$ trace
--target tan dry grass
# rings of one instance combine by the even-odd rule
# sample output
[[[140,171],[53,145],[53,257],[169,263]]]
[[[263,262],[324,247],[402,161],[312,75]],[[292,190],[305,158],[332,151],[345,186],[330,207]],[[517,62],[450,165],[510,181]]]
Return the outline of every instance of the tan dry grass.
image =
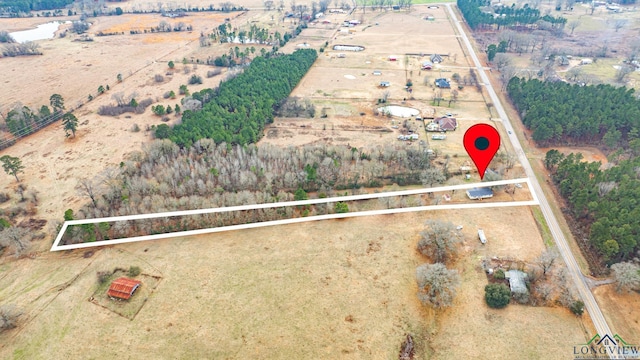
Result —
[[[0,348],[0,357],[18,353],[25,358],[105,357],[120,353],[123,344],[143,358],[200,358],[219,357],[242,358],[391,358],[396,355],[403,335],[408,331],[417,336],[418,342],[429,338],[437,356],[447,358],[463,354],[472,345],[475,352],[487,356],[502,348],[501,341],[488,341],[483,334],[500,329],[527,354],[544,354],[550,346],[559,352],[582,335],[580,324],[572,320],[567,310],[515,306],[486,319],[482,297],[484,276],[476,269],[480,256],[504,256],[517,254],[520,259],[531,260],[543,249],[528,208],[511,208],[473,212],[461,210],[375,217],[268,228],[198,237],[133,244],[100,250],[89,259],[82,258],[83,251],[76,251],[60,259],[59,254],[47,254],[39,260],[20,260],[20,264],[36,264],[41,272],[22,272],[16,267],[9,273],[13,284],[26,284],[37,280],[44,271],[64,283],[77,276],[63,291],[51,292],[41,285],[26,292],[22,289],[11,298],[32,317],[18,332],[0,335],[5,345]],[[414,268],[422,261],[414,249],[423,221],[428,218],[448,219],[464,226],[463,256],[453,267],[460,270],[465,280],[455,307],[437,317],[438,331],[430,328],[432,312],[423,310],[415,298]],[[159,273],[162,268],[163,281],[132,322],[87,301],[95,288],[95,271],[134,265]],[[529,341],[539,330],[562,339],[555,348],[545,341]],[[483,226],[489,239],[487,246],[480,245],[474,230]],[[527,312],[531,323],[522,327],[514,320]],[[45,305],[29,300],[41,292],[50,302]],[[497,225],[496,219],[509,219],[509,224]],[[0,280],[4,297],[6,277]],[[103,341],[115,337],[119,341]]]
[[[596,287],[593,292],[598,302],[613,333],[621,336],[628,344],[640,344],[640,314],[638,310],[640,307],[640,298],[637,293],[619,293],[615,291],[615,284]]]
[[[386,216],[251,230],[210,236],[125,245],[104,249],[85,260],[79,252],[40,255],[37,260],[24,259],[3,264],[0,279],[0,297],[20,305],[28,315],[20,330],[0,335],[0,357],[32,358],[127,357],[132,351],[142,358],[199,358],[218,357],[245,358],[395,358],[404,332],[418,333],[418,344],[429,339],[434,329],[433,312],[423,310],[415,299],[414,270],[421,261],[415,254],[414,245],[426,217],[438,217],[464,225],[466,259],[453,266],[462,271],[465,280],[457,306],[437,319],[439,328],[431,342],[437,356],[446,357],[448,351],[438,346],[447,342],[477,344],[483,355],[504,353],[515,344],[525,344],[525,353],[542,354],[548,343],[527,341],[548,325],[577,337],[582,333],[579,326],[563,317],[567,310],[536,309],[536,322],[511,334],[514,343],[484,342],[495,325],[476,317],[483,305],[475,289],[482,287],[483,278],[475,273],[473,256],[485,252],[489,255],[535,258],[543,247],[528,208],[513,208],[472,212],[454,211]],[[76,179],[100,171],[107,163],[114,164],[149,139],[142,133],[125,132],[133,120],[142,125],[158,121],[146,114],[130,120],[97,117],[91,113],[100,102],[95,100],[86,110],[90,121],[73,142],[65,142],[58,125],[32,136],[3,152],[21,156],[27,167],[24,182],[41,191],[41,215],[49,219],[59,218],[66,207],[79,208],[81,201],[73,189]],[[131,265],[160,269],[164,280],[133,322],[87,302],[94,288],[96,271]],[[147,64],[152,59],[179,59],[191,55],[197,45],[182,46],[167,56],[151,44],[121,59],[112,54],[127,54],[130,48],[119,46],[116,40],[105,57],[121,67],[125,60]],[[371,116],[368,103],[337,99],[334,112],[342,114],[365,111],[365,116],[336,117],[326,120],[349,126],[374,126],[383,120]],[[407,51],[417,48],[397,33],[397,23],[389,41],[367,28],[362,39],[383,58],[390,42],[398,41],[399,49]],[[120,89],[154,95],[167,90],[148,85],[149,80],[163,65],[152,65],[145,74],[127,79]],[[441,23],[429,30],[443,38],[419,37],[421,48],[452,46],[450,28]],[[380,22],[407,22],[402,28],[408,35],[421,31],[422,21],[399,14],[370,14]],[[346,132],[332,134],[336,141],[372,144],[372,134],[360,131],[351,141]],[[464,106],[455,109],[470,118],[484,118],[482,107]],[[490,243],[481,249],[474,230],[478,227],[485,229]],[[328,140],[316,135],[304,142],[297,137],[279,141],[283,145]],[[81,88],[63,97],[84,96],[93,81],[86,77]],[[462,326],[466,317],[472,318],[478,331],[470,337]],[[301,85],[296,91],[304,92],[306,87],[321,89],[312,82]],[[559,314],[561,322],[549,322],[543,318]],[[12,184],[10,177],[1,177],[4,189]],[[183,81],[173,80],[165,86],[173,89]],[[430,108],[418,100],[412,106]],[[45,101],[53,90],[40,94]],[[415,6],[416,13],[427,9]],[[66,286],[60,292],[55,284]],[[104,79],[115,78],[116,71]]]

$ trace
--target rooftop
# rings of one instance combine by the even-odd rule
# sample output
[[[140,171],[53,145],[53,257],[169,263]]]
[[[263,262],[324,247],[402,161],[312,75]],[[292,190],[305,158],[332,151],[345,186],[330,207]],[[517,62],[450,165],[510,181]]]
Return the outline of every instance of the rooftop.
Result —
[[[107,293],[108,296],[126,300],[130,298],[139,286],[140,286],[141,282],[137,280],[131,279],[124,277],[120,277],[112,282]]]
[[[472,199],[477,198],[489,198],[493,196],[493,191],[492,189],[487,187],[482,187],[484,188],[476,188],[470,189],[466,191],[468,197]]]
[[[528,291],[525,283],[525,279],[527,276],[527,274],[521,271],[517,270],[510,270],[505,272],[505,278],[509,280],[510,288],[512,293],[527,293]]]

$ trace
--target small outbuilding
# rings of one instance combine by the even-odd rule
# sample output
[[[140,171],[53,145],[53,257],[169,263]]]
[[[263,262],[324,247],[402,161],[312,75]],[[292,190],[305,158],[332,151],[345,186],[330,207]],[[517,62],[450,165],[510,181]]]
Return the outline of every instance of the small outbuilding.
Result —
[[[107,292],[107,295],[112,298],[126,300],[130,299],[141,284],[141,282],[137,280],[131,279],[124,277],[120,277],[112,282]]]
[[[493,191],[491,188],[487,187],[482,187],[484,188],[475,188],[467,190],[466,193],[470,200],[475,200],[489,198],[493,197]]]
[[[441,55],[437,54],[432,54],[430,58],[431,62],[434,63],[434,64],[443,62],[443,59]]]
[[[421,69],[424,70],[431,70],[433,67],[433,63],[429,61],[426,61],[422,63]]]
[[[388,58],[389,61],[397,61],[398,59],[398,57],[394,55],[390,55]]]
[[[509,280],[510,289],[512,293],[521,293],[525,294],[529,291],[526,286],[525,279],[527,276],[527,274],[521,271],[517,270],[510,270],[505,272],[505,278]]]
[[[382,81],[379,83],[379,87],[388,87],[390,86],[390,82],[386,81]]]

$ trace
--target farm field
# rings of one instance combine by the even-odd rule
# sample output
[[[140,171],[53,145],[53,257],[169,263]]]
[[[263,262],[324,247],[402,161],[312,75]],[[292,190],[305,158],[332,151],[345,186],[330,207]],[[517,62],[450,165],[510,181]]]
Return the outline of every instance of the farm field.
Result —
[[[482,297],[486,278],[479,265],[481,257],[514,257],[531,262],[545,249],[530,208],[517,208],[476,211],[441,211],[310,223],[116,246],[92,251],[48,253],[51,237],[35,243],[32,256],[19,259],[0,257],[0,300],[17,304],[25,313],[17,330],[0,333],[0,358],[49,359],[122,357],[135,352],[140,358],[395,358],[406,333],[414,334],[417,358],[463,358],[473,353],[482,358],[512,358],[516,347],[521,358],[568,358],[574,344],[586,342],[594,332],[587,316],[579,320],[566,309],[512,305],[501,311],[488,309]],[[88,200],[75,190],[77,180],[120,163],[152,139],[146,127],[162,123],[152,113],[107,118],[96,113],[99,107],[113,102],[111,95],[118,92],[152,98],[159,104],[178,104],[180,99],[161,99],[165,92],[178,89],[194,73],[204,77],[203,85],[188,86],[191,92],[217,85],[226,74],[205,78],[208,66],[181,63],[182,58],[204,59],[227,52],[230,44],[199,48],[199,32],[212,29],[230,16],[234,27],[255,22],[270,24],[270,13],[251,11],[231,14],[198,14],[188,18],[194,28],[192,32],[94,37],[94,43],[75,42],[70,38],[42,41],[43,57],[0,59],[11,72],[0,90],[0,96],[34,106],[47,103],[51,93],[61,93],[71,107],[83,101],[103,83],[113,87],[75,112],[81,123],[75,139],[65,139],[61,124],[55,124],[0,152],[21,158],[25,167],[23,184],[39,193],[38,217],[48,220],[51,234],[67,208],[77,210]],[[452,169],[469,161],[460,141],[465,130],[474,123],[490,121],[492,115],[481,94],[471,85],[458,90],[458,99],[450,104],[451,90],[437,90],[432,83],[437,77],[468,76],[469,65],[443,8],[412,7],[412,12],[370,12],[353,14],[362,21],[354,33],[340,33],[337,26],[312,26],[281,49],[288,52],[305,43],[314,48],[330,43],[291,96],[312,100],[319,110],[326,109],[327,118],[277,118],[258,145],[266,142],[286,146],[327,143],[364,147],[398,143],[401,121],[374,114],[383,91],[377,84],[384,79],[391,82],[388,104],[408,106],[439,117],[451,111],[461,126],[443,142],[433,141],[420,122],[411,119],[430,148],[450,157]],[[414,250],[425,219],[446,219],[463,226],[464,239],[460,259],[451,266],[460,271],[463,281],[453,308],[436,314],[420,304],[416,296],[415,267],[426,261]],[[153,289],[142,289],[146,300],[132,320],[91,300],[97,287],[96,272],[139,266],[146,277],[157,279]],[[143,20],[128,15],[120,17],[100,17],[90,31],[121,31],[146,22],[150,27],[163,19],[157,14]],[[332,47],[337,44],[365,45],[366,50],[339,59]],[[435,70],[422,71],[419,66],[432,53],[443,54],[445,59]],[[530,199],[526,187],[513,197],[500,191],[493,200]],[[7,193],[16,188],[15,178],[1,176],[0,187]],[[478,243],[476,229],[483,228],[491,240],[485,247]],[[290,30],[292,23],[275,19],[272,26]],[[522,170],[517,163],[507,176],[522,177]],[[407,78],[414,80],[413,93],[403,90]],[[157,6],[136,0],[121,6]],[[168,76],[168,60],[176,61],[176,69]],[[438,107],[432,102],[436,93],[445,99]],[[456,192],[453,202],[464,201],[464,192]],[[336,25],[348,16],[332,15]],[[118,72],[126,76],[122,84],[115,81]],[[259,7],[263,2],[247,2],[247,7]],[[162,82],[153,81],[156,74],[165,75]],[[43,84],[34,91],[27,83]],[[398,61],[390,62],[389,55],[398,55]],[[420,146],[419,142],[406,142],[406,146]],[[26,74],[19,71],[26,67],[34,70]],[[171,115],[168,125],[179,121]],[[143,130],[133,132],[134,123]]]

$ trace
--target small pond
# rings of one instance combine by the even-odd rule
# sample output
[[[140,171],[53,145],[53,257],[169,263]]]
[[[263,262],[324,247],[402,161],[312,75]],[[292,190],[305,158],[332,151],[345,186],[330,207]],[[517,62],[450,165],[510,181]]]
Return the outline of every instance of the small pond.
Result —
[[[10,34],[17,43],[23,43],[29,41],[33,41],[46,39],[50,39],[54,37],[55,33],[63,22],[58,21],[54,21],[43,24],[37,26],[36,28],[27,30],[12,32]]]

